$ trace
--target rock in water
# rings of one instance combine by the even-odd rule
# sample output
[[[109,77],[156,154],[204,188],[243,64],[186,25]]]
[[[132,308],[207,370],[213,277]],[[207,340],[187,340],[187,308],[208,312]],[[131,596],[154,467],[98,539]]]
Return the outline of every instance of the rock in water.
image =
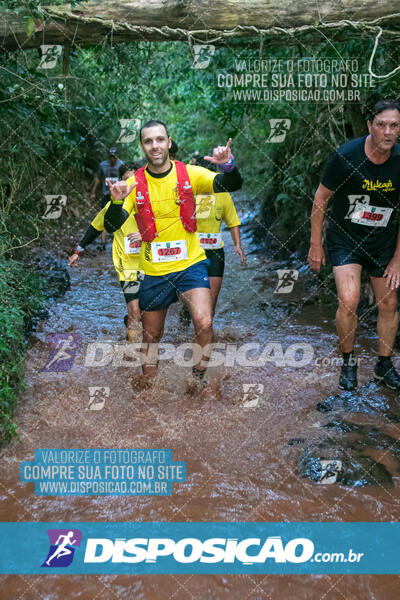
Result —
[[[380,416],[391,422],[400,422],[400,413],[393,411],[391,405],[393,406],[393,393],[382,387],[377,385],[374,381],[370,381],[357,390],[330,396],[323,401],[317,404],[317,410],[321,412],[329,412],[338,411],[358,413],[363,413]]]

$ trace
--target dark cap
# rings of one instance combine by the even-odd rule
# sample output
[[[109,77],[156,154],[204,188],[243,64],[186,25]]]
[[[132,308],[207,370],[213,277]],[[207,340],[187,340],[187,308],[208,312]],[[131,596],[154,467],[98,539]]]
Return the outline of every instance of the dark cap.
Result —
[[[116,147],[111,147],[109,150],[109,155],[117,155],[118,152]]]

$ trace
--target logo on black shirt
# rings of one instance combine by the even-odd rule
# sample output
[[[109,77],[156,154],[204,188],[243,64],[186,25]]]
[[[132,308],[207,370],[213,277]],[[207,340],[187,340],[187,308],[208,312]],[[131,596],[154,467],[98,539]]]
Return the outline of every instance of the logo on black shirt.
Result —
[[[378,179],[375,181],[367,179],[363,179],[363,185],[362,187],[368,191],[375,191],[379,190],[383,192],[388,192],[395,191],[395,188],[393,186],[391,179],[390,180],[386,182],[382,182]]]

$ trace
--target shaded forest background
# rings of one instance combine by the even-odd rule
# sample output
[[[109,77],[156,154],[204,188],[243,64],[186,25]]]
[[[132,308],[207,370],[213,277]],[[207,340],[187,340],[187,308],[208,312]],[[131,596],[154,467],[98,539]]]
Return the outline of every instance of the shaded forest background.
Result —
[[[206,70],[193,68],[193,48],[182,42],[142,42],[122,43],[112,47],[108,41],[94,47],[72,47],[68,62],[59,59],[54,69],[39,70],[40,53],[37,49],[3,52],[0,56],[0,132],[2,155],[0,170],[0,337],[0,442],[10,439],[15,432],[12,415],[17,396],[22,390],[26,334],[33,315],[40,311],[46,296],[40,273],[35,270],[37,248],[45,248],[64,260],[72,250],[71,239],[95,214],[97,207],[90,199],[90,188],[98,163],[106,157],[108,148],[117,142],[120,132],[120,119],[160,119],[169,125],[171,135],[180,148],[178,159],[188,161],[195,151],[206,154],[232,136],[232,148],[245,182],[241,194],[252,207],[254,234],[274,256],[284,258],[295,251],[305,258],[308,241],[308,224],[313,194],[318,184],[323,164],[330,152],[349,138],[366,133],[362,104],[297,102],[245,103],[235,102],[217,83],[217,74],[235,72],[235,61],[259,58],[258,41],[231,44],[227,39],[223,46],[218,46]],[[302,43],[280,48],[264,43],[262,58],[357,58],[365,73],[374,40],[335,42],[333,32],[331,38],[309,46]],[[378,84],[365,98],[370,105],[382,97],[399,97],[400,79],[399,75]],[[393,45],[382,43],[375,58],[375,71],[386,73],[395,67],[398,54]],[[59,220],[43,220],[47,194],[67,195],[67,204]],[[283,144],[267,143],[270,118],[291,119],[291,126]],[[0,10],[11,10],[25,19],[28,30],[38,1],[27,2],[0,2]],[[137,137],[132,144],[117,144],[124,161],[140,159],[141,153]]]

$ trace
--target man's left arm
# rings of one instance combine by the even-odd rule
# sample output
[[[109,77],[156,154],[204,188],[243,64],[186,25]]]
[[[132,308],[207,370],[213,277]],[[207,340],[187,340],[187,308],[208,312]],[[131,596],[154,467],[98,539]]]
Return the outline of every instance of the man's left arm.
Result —
[[[218,165],[222,172],[215,176],[213,183],[213,189],[215,193],[228,192],[232,192],[241,188],[242,183],[242,179],[235,163],[235,160],[230,148],[231,139],[230,137],[226,145],[214,148],[212,156],[205,156],[204,159],[214,164]]]
[[[238,169],[235,165],[233,170],[228,172],[224,172],[217,174],[214,179],[213,184],[214,192],[218,193],[223,192],[231,192],[236,191],[240,189],[242,185],[242,179]]]

